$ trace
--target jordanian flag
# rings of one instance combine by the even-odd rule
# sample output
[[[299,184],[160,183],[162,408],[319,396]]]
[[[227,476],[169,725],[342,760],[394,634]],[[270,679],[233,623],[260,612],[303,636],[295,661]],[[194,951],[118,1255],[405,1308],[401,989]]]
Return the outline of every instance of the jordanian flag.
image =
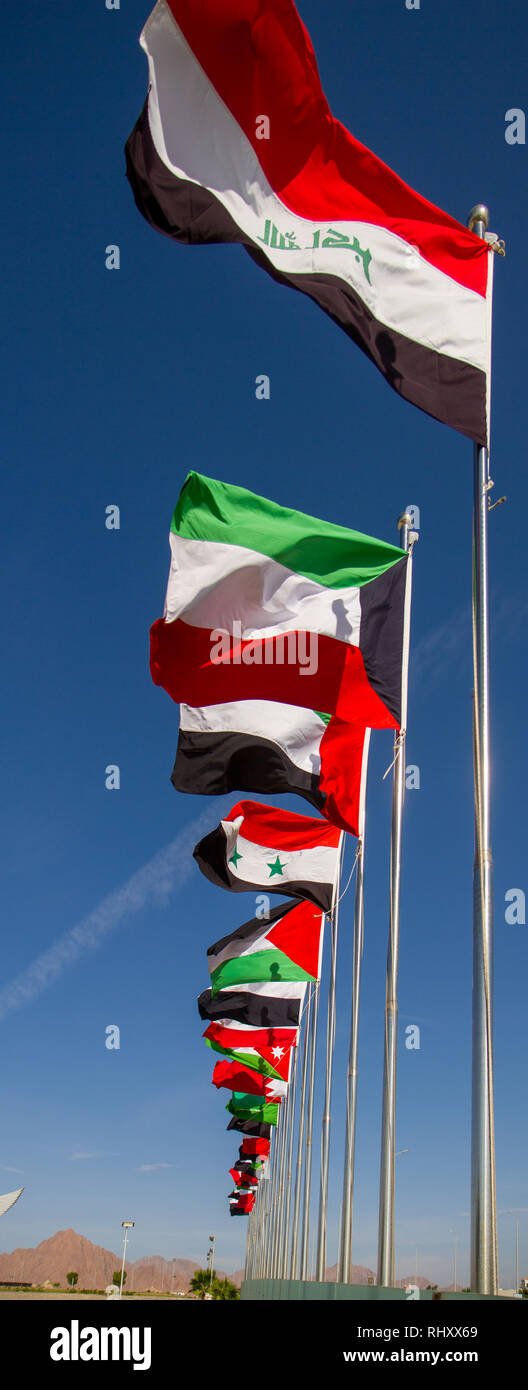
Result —
[[[263,1097],[266,1101],[280,1101],[287,1095],[288,1083],[271,1077],[266,1077],[251,1069],[239,1063],[233,1064],[226,1060],[216,1064],[213,1073],[212,1084],[218,1088],[225,1088],[240,1093],[244,1091],[247,1095],[259,1097]]]
[[[239,1094],[235,1092],[225,1109],[237,1118],[244,1120],[252,1120],[270,1124],[276,1126],[278,1119],[279,1102],[268,1102],[265,1097],[256,1096],[248,1092]]]
[[[198,1007],[201,1019],[217,1022],[228,1018],[255,1028],[276,1028],[299,1027],[306,988],[305,981],[272,982],[266,981],[234,985],[229,989],[222,990],[214,997],[210,989],[206,990],[199,996]]]
[[[164,687],[175,701],[198,707],[242,700],[270,700],[337,715],[340,719],[372,728],[399,727],[405,586],[408,556],[396,546],[276,504],[245,489],[191,472],[186,478],[171,525],[170,541],[172,556],[163,618],[151,627],[151,671],[153,682]]]
[[[215,830],[202,839],[195,847],[193,854],[201,870],[212,882],[233,892],[262,891],[269,893],[290,894],[309,901],[325,911],[330,911],[338,866],[341,831],[323,821],[298,815],[259,803],[243,801],[236,804]],[[270,979],[314,978],[310,971],[304,974],[291,975],[269,974]],[[222,987],[214,980],[213,990]],[[309,915],[307,910],[304,915],[307,924]],[[227,987],[228,979],[224,976],[223,984]],[[249,979],[262,977],[249,975]]]
[[[307,294],[335,320],[374,363],[397,393],[429,414],[485,445],[487,438],[487,391],[490,363],[491,254],[486,243],[409,187],[334,118],[323,92],[310,38],[290,0],[159,0],[139,39],[149,61],[149,96],[127,144],[127,171],[139,210],[154,227],[180,243],[237,242],[276,280]]]
[[[270,1125],[266,1123],[259,1123],[252,1120],[240,1120],[235,1117],[230,1120],[227,1129],[239,1132],[244,1135],[244,1143],[248,1138],[262,1140],[270,1143],[272,1130]]]
[[[237,790],[270,795],[281,793],[297,794],[309,802],[335,825],[357,836],[364,732],[361,727],[316,711],[264,700],[244,700],[197,708],[181,704],[178,746],[171,781],[179,792],[204,795],[222,795]]]
[[[234,1020],[227,1019],[220,1023],[211,1023],[203,1035],[211,1048],[265,1075],[284,1080],[289,1080],[292,1048],[297,1043],[298,1031],[294,1029],[259,1029],[243,1027]]]

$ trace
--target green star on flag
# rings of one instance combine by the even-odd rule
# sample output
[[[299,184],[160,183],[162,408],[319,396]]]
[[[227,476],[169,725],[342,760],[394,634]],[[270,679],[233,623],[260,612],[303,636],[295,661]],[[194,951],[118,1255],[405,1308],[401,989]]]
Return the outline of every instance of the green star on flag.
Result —
[[[194,847],[194,856],[201,870],[209,879],[232,892],[263,890],[282,895],[286,891],[291,895],[311,902],[326,912],[331,908],[341,832],[338,828],[324,821],[283,811],[275,807],[244,800],[236,805],[214,830]]]
[[[281,865],[279,856],[277,854],[276,860],[272,863],[268,861],[268,866],[270,870],[270,877],[272,877],[276,874],[282,875],[282,872],[285,865]]]

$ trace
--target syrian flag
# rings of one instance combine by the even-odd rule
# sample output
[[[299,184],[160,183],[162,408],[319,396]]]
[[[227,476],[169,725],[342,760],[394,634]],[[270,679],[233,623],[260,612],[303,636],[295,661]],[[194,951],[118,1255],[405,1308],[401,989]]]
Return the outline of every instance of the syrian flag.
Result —
[[[276,1028],[299,1027],[306,988],[305,981],[280,982],[253,982],[250,986],[243,984],[222,990],[214,998],[210,989],[206,990],[199,996],[198,1007],[201,1019],[215,1021],[228,1019],[257,1028]]]
[[[260,1155],[265,1158],[269,1157],[270,1149],[270,1143],[269,1139],[261,1138],[248,1137],[243,1138],[242,1144],[239,1148],[240,1159],[243,1160],[247,1156],[256,1156]]]
[[[280,1103],[287,1096],[288,1086],[287,1082],[270,1077],[265,1077],[251,1069],[240,1064],[232,1064],[226,1061],[216,1063],[213,1073],[212,1084],[219,1088],[225,1088],[239,1093],[244,1092],[248,1095],[262,1097],[267,1101],[276,1101]]]
[[[292,1048],[297,1043],[298,1029],[265,1029],[243,1028],[233,1020],[225,1020],[220,1024],[211,1024],[205,1031],[204,1036],[209,1047],[267,1076],[274,1076],[278,1079],[289,1080]]]
[[[201,870],[212,882],[233,892],[258,891],[291,895],[308,900],[327,913],[331,908],[338,869],[341,832],[324,821],[302,816],[252,801],[243,801],[236,804],[215,830],[202,839],[194,849],[193,854]],[[314,978],[312,971],[289,978]],[[288,978],[271,974],[268,978]]]
[[[270,910],[265,918],[254,918],[208,948],[207,956],[213,996],[233,986],[261,982],[314,981],[320,978],[324,917],[310,902],[295,903],[290,900]]]
[[[151,676],[176,701],[199,707],[243,700],[267,700],[337,715],[340,720],[374,728],[398,727],[400,719],[404,608],[408,555],[398,547],[280,505],[240,487],[190,472],[186,477],[170,528],[171,561],[164,613],[151,627]]]
[[[196,708],[182,703],[180,711],[180,728],[176,755],[171,780],[177,792],[205,795],[222,795],[237,790],[270,795],[281,793],[297,794],[307,800],[331,822],[354,835],[358,834],[359,803],[364,739],[364,728],[316,711],[265,700],[244,700]]]
[[[397,393],[432,416],[482,444],[487,442],[487,400],[490,364],[491,254],[486,243],[413,190],[334,118],[323,92],[310,39],[291,0],[159,0],[139,38],[149,62],[149,94],[141,115],[126,145],[127,171],[138,209],[154,227],[180,243],[239,242],[276,281],[308,294],[362,349]]]
[[[266,1123],[276,1126],[278,1119],[279,1102],[268,1101],[262,1096],[256,1096],[248,1092],[234,1092],[232,1098],[226,1106],[226,1110],[239,1119]]]
[[[268,1123],[260,1123],[253,1120],[240,1120],[235,1117],[230,1120],[227,1129],[239,1132],[244,1135],[244,1143],[248,1138],[262,1140],[270,1143],[272,1130]]]

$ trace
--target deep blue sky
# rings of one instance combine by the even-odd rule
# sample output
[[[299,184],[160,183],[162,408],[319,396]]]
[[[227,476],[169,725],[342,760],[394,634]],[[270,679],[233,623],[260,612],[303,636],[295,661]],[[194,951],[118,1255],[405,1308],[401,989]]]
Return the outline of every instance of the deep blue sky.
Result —
[[[225,1095],[211,1088],[212,1057],[202,1042],[195,997],[207,983],[205,947],[251,914],[251,903],[223,894],[200,877],[189,848],[220,816],[217,801],[176,795],[169,782],[178,729],[178,708],[149,680],[148,627],[163,609],[171,512],[188,467],[252,488],[278,501],[393,541],[398,514],[410,502],[421,507],[421,534],[416,553],[407,762],[420,765],[421,788],[406,797],[403,874],[397,1148],[409,1150],[397,1160],[397,1276],[418,1270],[439,1282],[452,1280],[453,1227],[458,1233],[458,1278],[467,1281],[471,1042],[471,895],[473,850],[470,633],[472,452],[470,443],[399,400],[355,347],[308,299],[276,285],[237,247],[180,248],[154,233],[138,215],[124,173],[123,145],[144,100],[148,70],[136,38],[151,7],[142,0],[121,0],[121,10],[30,2],[4,16],[7,137],[4,141],[3,277],[6,305],[3,425],[5,491],[3,507],[4,797],[1,837],[4,912],[0,1192],[25,1184],[23,1198],[2,1221],[0,1248],[31,1245],[68,1226],[117,1251],[123,1219],[135,1219],[130,1258],[153,1253],[204,1260],[210,1232],[216,1233],[218,1266],[233,1270],[244,1263],[245,1222],[229,1220],[226,1197],[237,1138],[226,1132]],[[508,257],[495,265],[492,477],[508,499],[490,518],[492,617],[493,825],[496,902],[496,1106],[498,1207],[527,1209],[526,1010],[528,927],[505,925],[505,892],[526,888],[526,509],[526,146],[505,143],[505,111],[526,104],[526,7],[521,1],[423,0],[420,11],[407,11],[402,0],[299,0],[334,113],[410,184],[463,222],[475,201],[486,201]],[[388,872],[391,735],[373,735],[369,799],[354,1261],[376,1267]],[[105,908],[108,930],[49,978],[41,971],[26,999],[8,989],[47,950],[183,833],[159,892],[140,887],[121,911]],[[340,1202],[353,905],[349,893],[342,910],[328,1263],[335,1261]],[[514,1216],[499,1216],[502,1285],[513,1280]],[[528,1216],[520,1213],[521,1273],[528,1273]],[[121,766],[121,790],[107,792],[103,773],[110,762]],[[421,1025],[421,1051],[404,1048],[407,1023]],[[271,400],[255,400],[255,376],[270,374]],[[105,270],[105,246],[120,245],[121,270]],[[105,507],[121,507],[121,531],[105,530]],[[105,1050],[105,1027],[121,1028],[121,1049]]]

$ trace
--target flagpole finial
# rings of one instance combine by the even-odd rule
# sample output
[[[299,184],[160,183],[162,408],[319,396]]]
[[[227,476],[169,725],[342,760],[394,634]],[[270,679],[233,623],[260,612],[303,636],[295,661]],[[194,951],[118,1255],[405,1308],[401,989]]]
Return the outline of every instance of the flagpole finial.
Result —
[[[467,225],[470,230],[474,230],[475,223],[480,222],[484,223],[484,229],[487,230],[489,226],[490,215],[488,207],[483,204],[476,204],[471,210],[467,221]]]

